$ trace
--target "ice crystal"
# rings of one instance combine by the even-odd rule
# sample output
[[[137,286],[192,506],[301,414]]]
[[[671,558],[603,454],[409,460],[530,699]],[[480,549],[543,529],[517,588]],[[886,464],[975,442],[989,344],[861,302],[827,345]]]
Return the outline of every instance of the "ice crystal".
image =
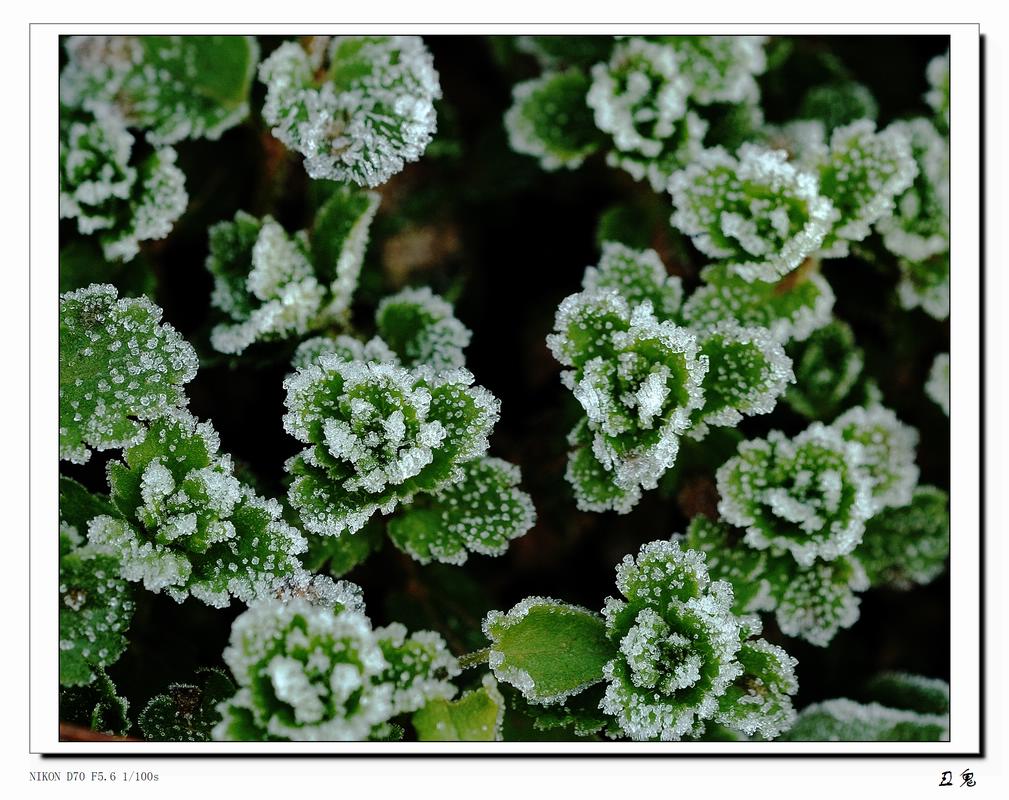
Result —
[[[185,177],[175,164],[177,155],[173,148],[165,147],[141,156],[134,153],[134,138],[116,112],[104,109],[94,116],[64,111],[60,127],[60,218],[76,219],[78,230],[83,234],[96,234],[106,258],[111,261],[130,261],[138,254],[140,242],[164,238],[187,207],[188,197],[185,188]]]
[[[238,354],[256,341],[299,336],[342,320],[350,305],[358,280],[370,225],[380,200],[376,194],[342,187],[335,191],[318,213],[311,234],[303,231],[291,236],[269,216],[259,219],[239,210],[233,221],[220,222],[210,228],[210,253],[205,264],[215,280],[212,303],[232,320],[214,327],[210,341],[219,352]]]
[[[950,56],[948,50],[945,54],[937,56],[930,61],[926,69],[926,77],[931,88],[925,95],[926,102],[934,109],[938,121],[947,129],[949,128],[950,100]]]
[[[288,496],[308,531],[329,536],[359,530],[376,511],[390,512],[400,503],[410,502],[418,492],[434,492],[463,477],[462,465],[486,452],[488,435],[498,417],[499,402],[483,388],[472,385],[472,376],[463,369],[435,374],[426,369],[411,371],[393,364],[373,362],[348,362],[330,353],[285,380],[287,413],[284,418],[285,430],[307,446],[301,454],[289,460],[287,468],[294,477]]]
[[[776,283],[757,280],[747,281],[720,263],[706,266],[700,275],[705,282],[693,292],[684,304],[682,316],[687,325],[701,333],[724,321],[734,321],[745,327],[765,327],[773,337],[783,342],[803,340],[829,322],[835,299],[832,289],[822,275],[814,271],[794,281],[793,273]]]
[[[387,721],[394,715],[416,711],[432,698],[450,699],[455,691],[449,680],[460,670],[439,636],[430,632],[420,632],[408,637],[400,624],[376,630],[361,612],[344,608],[328,608],[294,596],[286,600],[264,600],[253,604],[232,626],[230,642],[223,656],[239,688],[235,695],[217,706],[222,718],[211,734],[217,740],[356,741],[382,735]]]
[[[162,311],[145,297],[134,299],[118,299],[116,289],[110,285],[94,285],[60,296],[59,394],[60,406],[60,458],[77,463],[86,463],[93,448],[99,450],[124,447],[136,442],[144,431],[139,421],[153,419],[173,408],[183,406],[187,403],[182,387],[196,375],[198,362],[195,351],[170,325],[160,323]]]
[[[684,169],[671,178],[669,185],[676,211],[672,218],[672,225],[692,238],[696,247],[706,255],[726,261],[734,272],[747,280],[773,281],[794,269],[820,248],[836,217],[836,212],[830,202],[820,194],[817,177],[788,164],[785,152],[744,144],[735,158],[720,147],[703,151]]]
[[[866,520],[873,514],[872,483],[864,471],[865,456],[862,444],[845,440],[839,432],[820,423],[814,424],[791,440],[779,431],[772,431],[766,439],[753,439],[740,444],[737,455],[720,467],[716,477],[721,498],[717,507],[725,520],[746,529],[745,542],[753,547],[787,549],[802,566],[810,566],[817,557],[829,560],[851,552],[861,540]]]
[[[589,78],[577,68],[559,72],[548,71],[539,77],[516,84],[513,90],[512,104],[504,118],[510,146],[515,152],[536,157],[544,169],[552,171],[561,168],[574,169],[601,147],[603,138],[595,126],[586,99],[590,84]]]
[[[803,343],[789,346],[788,351],[793,361],[795,384],[789,387],[785,395],[785,402],[794,410],[809,419],[831,419],[846,405],[846,400],[856,395],[859,381],[863,374],[864,356],[862,349],[856,345],[853,331],[845,322],[835,319],[817,330]]]
[[[908,589],[915,585],[926,585],[943,572],[949,551],[949,527],[948,494],[933,486],[920,486],[915,489],[906,506],[883,510],[868,521],[862,543],[858,548],[857,555],[864,565],[873,585],[883,584],[898,589]]]
[[[886,707],[877,703],[861,704],[845,698],[841,698],[813,704],[802,710],[792,728],[785,735],[785,739],[795,741],[829,742],[834,741],[949,741],[949,715],[924,714],[917,712]]]
[[[464,350],[470,342],[471,332],[454,315],[453,307],[426,287],[416,289],[405,289],[382,300],[377,308],[375,319],[380,337],[398,357],[401,364],[409,368],[427,366],[436,371],[453,370],[465,366]]]
[[[390,363],[398,363],[398,357],[381,338],[376,337],[365,342],[348,335],[341,334],[336,336],[324,335],[307,339],[299,345],[292,357],[292,368],[297,371],[313,364],[323,355],[333,355],[348,362],[359,361],[367,362],[372,361]]]
[[[926,395],[942,409],[945,414],[949,417],[950,405],[950,358],[948,353],[941,353],[936,356],[930,369],[928,378],[924,387]]]
[[[227,606],[232,596],[247,602],[273,591],[284,578],[301,569],[297,557],[306,547],[300,532],[283,522],[280,503],[263,499],[234,477],[230,458],[218,453],[219,439],[209,423],[199,423],[186,412],[176,411],[151,422],[143,437],[125,450],[123,461],[111,461],[107,468],[112,501],[119,515],[98,516],[89,523],[88,540],[119,555],[122,576],[129,581],[141,581],[149,591],[164,592],[180,603],[189,595],[217,608]]]
[[[146,129],[148,140],[155,145],[165,145],[189,138],[219,139],[220,134],[247,118],[249,89],[260,52],[255,38],[250,36],[74,36],[67,39],[65,47],[69,61],[59,80],[61,103],[94,111],[110,107],[123,116],[128,126]]]
[[[388,533],[394,544],[422,563],[434,560],[446,563],[464,564],[470,552],[495,556],[505,552],[511,540],[525,534],[535,522],[535,510],[529,496],[517,487],[521,477],[518,467],[499,459],[483,457],[462,465],[463,477],[434,493],[420,498],[389,522]]]
[[[854,407],[833,422],[832,427],[840,433],[844,439],[862,445],[863,457],[861,468],[867,475],[871,486],[873,502],[876,510],[887,507],[900,507],[908,504],[918,480],[919,471],[915,463],[915,451],[919,437],[916,430],[900,422],[893,411],[877,404],[867,407]]]
[[[295,42],[284,42],[260,65],[259,76],[268,89],[262,115],[282,143],[303,155],[309,177],[351,181],[362,186],[377,186],[421,156],[437,128],[434,102],[442,94],[431,56],[419,36],[345,36],[336,37],[313,53]]]

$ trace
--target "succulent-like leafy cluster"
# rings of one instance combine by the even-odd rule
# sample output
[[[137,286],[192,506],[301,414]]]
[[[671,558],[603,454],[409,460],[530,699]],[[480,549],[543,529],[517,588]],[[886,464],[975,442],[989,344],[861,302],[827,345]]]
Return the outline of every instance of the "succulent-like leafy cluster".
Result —
[[[617,569],[616,586],[624,597],[607,599],[602,617],[588,610],[545,598],[529,597],[506,614],[493,611],[484,621],[484,630],[491,642],[490,665],[497,678],[518,688],[529,702],[546,705],[559,704],[602,681],[606,687],[598,707],[615,724],[613,734],[637,740],[675,741],[702,735],[707,724],[716,724],[751,735],[773,738],[789,727],[794,717],[791,696],[798,690],[794,675],[795,660],[780,648],[755,637],[761,630],[755,617],[739,617],[732,611],[733,593],[728,581],[710,581],[702,553],[681,549],[676,542],[657,541],[644,545],[636,558],[627,555]]]
[[[307,49],[298,42],[284,42],[260,65],[259,76],[268,89],[262,115],[277,137],[289,148],[303,154],[309,177],[347,181],[363,186],[377,186],[421,156],[436,130],[435,102],[442,94],[431,56],[419,36],[342,36],[313,38]]]
[[[211,734],[218,740],[256,741],[273,740],[318,741],[349,741],[388,737],[390,718],[422,709],[430,700],[451,700],[456,690],[450,681],[460,670],[441,637],[428,630],[409,635],[401,624],[374,629],[355,595],[320,602],[301,596],[256,602],[235,621],[224,658],[238,686],[237,693],[217,706],[222,718]]]

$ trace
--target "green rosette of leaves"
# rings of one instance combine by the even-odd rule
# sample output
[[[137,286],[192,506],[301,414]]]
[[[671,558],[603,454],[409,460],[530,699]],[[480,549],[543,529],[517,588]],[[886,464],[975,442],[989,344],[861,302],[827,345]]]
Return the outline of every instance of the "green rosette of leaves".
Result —
[[[60,80],[61,101],[71,106],[93,110],[112,107],[129,126],[145,130],[147,139],[158,146],[196,138],[216,139],[248,116],[248,100],[253,74],[259,58],[258,44],[253,36],[74,36],[67,39],[65,47],[68,61]]]
[[[453,306],[426,287],[405,289],[381,300],[374,315],[379,336],[398,357],[399,363],[408,368],[425,366],[437,371],[453,370],[465,366],[464,349],[470,344],[471,332],[454,315]]]
[[[177,155],[172,147],[164,147],[145,154],[134,147],[135,139],[116,112],[102,108],[95,116],[62,108],[60,130],[60,181],[59,210],[61,219],[74,219],[81,235],[95,234],[107,260],[129,262],[139,254],[141,242],[162,239],[168,235],[188,204],[184,173],[176,166]]]
[[[297,557],[307,547],[301,534],[283,521],[280,503],[262,498],[235,478],[229,456],[218,454],[219,440],[210,423],[200,423],[186,412],[177,411],[150,422],[142,438],[125,450],[122,461],[111,461],[107,468],[112,504],[117,512],[92,518],[88,531],[89,543],[115,553],[120,560],[122,578],[143,583],[147,590],[166,593],[180,603],[190,595],[214,607],[228,607],[232,596],[246,603],[275,590],[283,580],[302,569]]]
[[[818,558],[830,560],[851,552],[861,540],[866,521],[874,512],[871,482],[863,470],[865,457],[862,445],[848,441],[837,431],[818,423],[813,424],[791,440],[779,431],[772,431],[766,439],[753,439],[740,444],[737,455],[721,466],[716,476],[720,498],[718,510],[727,522],[745,529],[745,543],[758,549],[773,548],[790,552],[799,564],[808,567]]]
[[[450,681],[460,669],[439,635],[424,630],[409,637],[401,624],[375,630],[361,609],[335,602],[320,603],[298,596],[257,602],[235,620],[223,658],[238,686],[236,694],[216,707],[222,718],[211,733],[216,741],[354,741],[388,737],[391,717],[420,710],[431,700],[451,700],[456,690]]]
[[[724,261],[731,270],[746,280],[774,281],[792,271],[821,247],[836,218],[836,212],[828,199],[822,196],[817,177],[788,163],[786,152],[744,143],[735,157],[718,147],[702,151],[686,168],[673,175],[668,185],[675,209],[671,221],[673,226],[691,238],[695,246],[705,255]]]
[[[673,50],[677,57],[680,71],[687,83],[690,100],[698,105],[725,104],[753,104],[759,102],[760,92],[755,78],[764,72],[768,64],[764,48],[768,37],[762,36],[662,36],[653,38]]]
[[[860,389],[860,382],[863,378],[864,352],[856,343],[854,333],[848,324],[838,319],[832,319],[800,343],[789,344],[788,350],[793,362],[795,383],[787,389],[784,400],[795,411],[808,419],[832,419],[854,397],[867,393],[864,387]]]
[[[498,418],[499,402],[484,388],[472,385],[472,375],[464,370],[436,373],[424,368],[412,371],[394,364],[371,362],[348,362],[330,353],[286,379],[285,429],[308,447],[286,464],[293,478],[288,497],[307,530],[324,536],[358,531],[375,512],[389,513],[421,492],[435,492],[464,477],[463,464],[486,453],[490,431]]]
[[[113,286],[96,284],[60,296],[59,401],[60,458],[79,464],[88,462],[92,451],[126,447],[143,436],[143,423],[187,404],[183,386],[195,377],[199,361],[193,348],[169,325],[161,323],[162,311],[147,298],[121,299]]]
[[[683,298],[682,282],[680,277],[668,275],[664,264],[654,250],[636,250],[618,242],[608,241],[602,243],[602,251],[598,265],[586,267],[581,286],[586,290],[614,290],[632,306],[651,301],[653,313],[659,321],[676,320],[681,309]]]
[[[353,182],[360,186],[376,187],[403,169],[406,163],[418,160],[431,140],[436,129],[435,101],[442,95],[432,57],[419,36],[342,36],[338,37],[312,37],[304,46],[297,42],[284,42],[259,66],[259,77],[268,89],[262,115],[276,137],[289,148],[302,154],[309,177]]]
[[[707,361],[699,355],[695,334],[670,322],[656,320],[650,300],[632,307],[616,290],[588,290],[564,299],[557,311],[554,334],[548,337],[548,345],[559,362],[569,368],[561,375],[565,386],[571,390],[585,412],[586,422],[571,435],[576,448],[570,455],[568,477],[575,480],[574,487],[580,507],[597,510],[611,490],[604,486],[594,486],[596,481],[612,482],[625,497],[633,497],[640,487],[654,488],[662,474],[672,465],[678,452],[680,435],[689,427],[691,413],[703,404],[701,384],[707,371]],[[631,506],[618,500],[613,506],[624,512]],[[590,438],[591,444],[579,443]]]

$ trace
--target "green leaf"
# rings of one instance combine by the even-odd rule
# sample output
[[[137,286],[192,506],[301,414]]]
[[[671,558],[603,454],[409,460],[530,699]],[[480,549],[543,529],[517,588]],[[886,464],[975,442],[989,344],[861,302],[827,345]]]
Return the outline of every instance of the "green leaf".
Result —
[[[650,301],[655,317],[661,321],[675,319],[680,309],[683,293],[681,280],[677,277],[668,275],[665,266],[655,251],[650,249],[634,250],[617,242],[608,241],[601,244],[602,254],[597,267],[586,268],[582,283],[585,290],[615,290],[632,306]]]
[[[426,287],[418,289],[405,289],[394,295],[384,298],[378,306],[375,317],[378,332],[382,339],[399,357],[402,364],[409,368],[428,366],[437,371],[456,369],[465,366],[464,350],[471,340],[471,332],[454,315],[453,307]]]
[[[195,682],[170,684],[165,693],[153,697],[140,713],[137,723],[146,740],[155,741],[205,742],[211,740],[211,731],[222,719],[216,707],[235,693],[235,685],[223,670],[212,668],[197,670]]]
[[[863,705],[848,699],[835,699],[814,704],[803,709],[794,725],[781,739],[789,741],[885,741],[889,742],[924,741],[949,741],[949,715],[932,715],[890,708],[874,703]]]
[[[728,581],[733,586],[734,611],[738,614],[774,609],[774,601],[769,592],[767,571],[768,553],[749,547],[741,541],[742,533],[719,520],[715,521],[703,516],[694,516],[681,542],[684,548],[701,552],[706,556],[705,563],[712,579]]]
[[[792,696],[799,690],[794,671],[798,662],[781,648],[762,639],[743,642],[737,655],[743,670],[719,700],[718,722],[748,735],[758,734],[765,739],[774,739],[792,725],[796,716],[792,703]]]
[[[198,363],[195,351],[170,325],[160,323],[162,311],[145,297],[134,299],[117,299],[116,289],[110,285],[94,285],[62,296],[60,300],[60,350],[59,354],[60,416],[60,458],[83,464],[90,458],[92,448],[100,450],[125,447],[139,439],[144,431],[138,420],[149,420],[187,403],[182,387],[196,375]]]
[[[901,672],[886,672],[873,677],[866,686],[865,694],[869,699],[892,708],[904,709],[925,714],[947,715],[950,710],[950,690],[947,681]]]
[[[330,298],[326,312],[328,316],[338,316],[348,311],[358,283],[371,226],[381,199],[378,193],[360,190],[348,185],[341,185],[336,188],[316,213],[311,233],[312,260],[319,279],[330,287]]]
[[[59,699],[59,715],[61,721],[83,726],[96,732],[109,735],[124,736],[129,732],[130,722],[128,715],[129,702],[118,695],[116,687],[103,669],[99,668],[96,672],[96,678],[89,685],[60,688]]]
[[[839,81],[834,83],[822,84],[810,88],[801,101],[798,116],[803,119],[821,119],[828,134],[839,127],[864,119],[874,121],[878,118],[879,107],[870,90],[863,84],[853,81]]]
[[[465,692],[458,700],[435,699],[413,714],[412,722],[419,741],[500,741],[502,737],[501,729],[505,710],[503,698],[497,688],[497,683],[491,675],[484,675],[481,688]]]
[[[850,627],[859,619],[860,598],[856,594],[869,588],[869,582],[860,561],[855,557],[841,557],[830,561],[818,561],[806,568],[782,570],[770,578],[776,602],[776,620],[781,631],[788,636],[798,636],[818,646],[826,647],[840,628]]]
[[[605,624],[599,615],[584,608],[541,597],[529,597],[506,613],[495,611],[489,613],[483,623],[484,634],[491,640],[490,665],[497,679],[514,686],[531,702],[546,704],[558,703],[603,679],[603,668],[616,652],[607,638]]]
[[[356,533],[337,536],[322,536],[310,533],[306,535],[308,549],[302,560],[308,570],[315,572],[326,569],[336,577],[343,577],[381,548],[385,537],[383,525],[371,520],[362,530]]]
[[[535,522],[535,511],[530,497],[517,487],[521,477],[518,467],[498,459],[483,457],[462,465],[463,477],[433,494],[423,496],[388,523],[388,534],[395,545],[423,564],[433,560],[455,564],[464,564],[470,552],[493,556],[501,555],[506,551],[511,540],[525,534]]]
[[[786,391],[785,402],[798,413],[809,419],[831,419],[863,391],[858,387],[864,365],[864,353],[856,344],[853,331],[847,323],[837,319],[813,332],[803,343],[790,345],[787,351],[792,359],[796,383]]]
[[[933,486],[920,486],[914,490],[909,504],[904,507],[886,509],[869,520],[857,556],[864,565],[872,586],[885,585],[892,588],[905,589],[931,582],[944,570],[949,550],[949,518],[947,493]]]

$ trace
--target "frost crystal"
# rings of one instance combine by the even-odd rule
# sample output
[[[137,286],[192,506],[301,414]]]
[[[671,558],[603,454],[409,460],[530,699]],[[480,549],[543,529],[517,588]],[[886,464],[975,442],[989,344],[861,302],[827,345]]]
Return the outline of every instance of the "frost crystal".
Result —
[[[222,133],[245,119],[248,114],[248,96],[259,51],[255,38],[250,36],[73,36],[66,40],[68,63],[60,78],[60,102],[72,107],[81,107],[96,112],[111,107],[131,126],[146,129],[148,141],[155,145],[170,144],[188,138],[218,139]]]
[[[111,285],[94,285],[60,296],[60,458],[82,464],[90,458],[91,448],[102,450],[128,446],[142,436],[144,430],[138,420],[149,420],[187,403],[182,386],[195,376],[198,364],[196,353],[170,325],[160,323],[162,311],[145,298],[117,299],[117,290]]]
[[[949,417],[950,405],[950,358],[948,353],[941,353],[936,356],[930,369],[929,375],[924,387],[926,395],[942,409],[945,414]]]
[[[218,438],[209,423],[199,423],[186,412],[176,411],[151,422],[143,437],[125,450],[124,461],[111,461],[107,469],[112,501],[118,515],[94,517],[89,526],[88,539],[94,545],[109,549],[120,557],[122,577],[131,581],[142,581],[147,590],[166,593],[180,603],[189,595],[217,608],[229,605],[231,596],[247,602],[275,590],[283,579],[301,569],[297,557],[307,546],[301,534],[283,521],[280,504],[262,499],[233,476],[229,457],[218,454]]]
[[[398,355],[400,363],[409,368],[426,366],[438,371],[457,369],[465,365],[464,349],[470,343],[471,333],[454,315],[453,307],[439,296],[433,294],[428,287],[417,289],[404,289],[397,294],[383,299],[377,309],[375,319],[379,334],[392,351]]]
[[[668,275],[665,266],[654,250],[634,250],[617,242],[604,242],[598,267],[589,266],[585,271],[582,283],[584,290],[616,290],[631,306],[650,301],[657,320],[661,321],[675,319],[682,303],[683,291],[680,278]]]
[[[738,454],[720,467],[716,477],[721,499],[717,507],[725,520],[746,529],[745,543],[760,549],[769,547],[788,550],[801,565],[810,566],[817,557],[830,560],[851,552],[861,540],[866,521],[873,513],[872,484],[863,470],[865,455],[861,444],[846,441],[836,430],[814,423],[792,440],[773,430],[766,439],[749,440],[740,444]]]
[[[308,531],[329,536],[359,530],[376,511],[391,512],[398,504],[409,502],[419,492],[434,492],[463,477],[462,465],[486,452],[488,435],[498,417],[499,403],[487,390],[472,385],[472,376],[463,369],[436,374],[424,369],[412,371],[393,364],[372,362],[348,362],[336,355],[323,355],[313,364],[300,370],[285,380],[287,413],[283,419],[286,431],[308,446],[286,466],[294,477],[288,496]]]
[[[690,100],[703,106],[715,103],[745,104],[756,103],[760,95],[755,76],[763,73],[767,67],[764,49],[767,37],[762,36],[667,36],[659,39],[674,50],[680,62],[680,69],[687,82]]]
[[[161,148],[141,158],[134,155],[134,138],[115,111],[102,110],[94,117],[63,110],[60,129],[60,218],[76,219],[78,230],[83,234],[97,234],[106,259],[113,261],[130,261],[138,254],[140,242],[165,238],[188,204],[184,174],[175,166],[176,152],[170,147]]]
[[[877,703],[860,704],[848,699],[842,698],[814,704],[803,709],[792,728],[785,736],[786,740],[823,742],[836,741],[949,741],[949,714],[923,714],[919,712],[885,707]]]
[[[296,42],[284,42],[260,65],[259,76],[268,89],[262,115],[279,140],[304,156],[309,177],[353,182],[361,186],[377,186],[421,156],[436,130],[435,100],[441,97],[439,82],[430,54],[418,36],[334,37],[325,49],[325,59],[315,57]]]
[[[727,261],[733,271],[746,280],[773,281],[794,269],[820,248],[836,217],[836,212],[828,199],[820,195],[818,181],[814,175],[797,169],[786,161],[786,153],[745,143],[735,158],[721,148],[706,149],[684,169],[671,177],[669,188],[676,210],[671,221],[674,227],[692,238],[696,247],[706,255]]]
[[[257,602],[234,621],[229,645],[223,656],[239,687],[235,696],[217,706],[223,718],[213,731],[213,739],[239,741],[355,741],[380,736],[385,722],[395,715],[416,711],[432,698],[451,698],[456,691],[449,681],[460,670],[439,636],[426,630],[409,637],[399,624],[375,630],[366,616],[357,610],[327,608],[295,596],[284,601],[268,600]]]
[[[877,404],[869,407],[854,407],[833,422],[831,427],[838,431],[845,440],[863,445],[863,459],[861,468],[867,475],[872,488],[872,496],[876,511],[885,507],[898,507],[906,505],[911,501],[912,492],[918,481],[919,470],[915,464],[915,451],[919,438],[916,430],[900,422],[893,411]]]

